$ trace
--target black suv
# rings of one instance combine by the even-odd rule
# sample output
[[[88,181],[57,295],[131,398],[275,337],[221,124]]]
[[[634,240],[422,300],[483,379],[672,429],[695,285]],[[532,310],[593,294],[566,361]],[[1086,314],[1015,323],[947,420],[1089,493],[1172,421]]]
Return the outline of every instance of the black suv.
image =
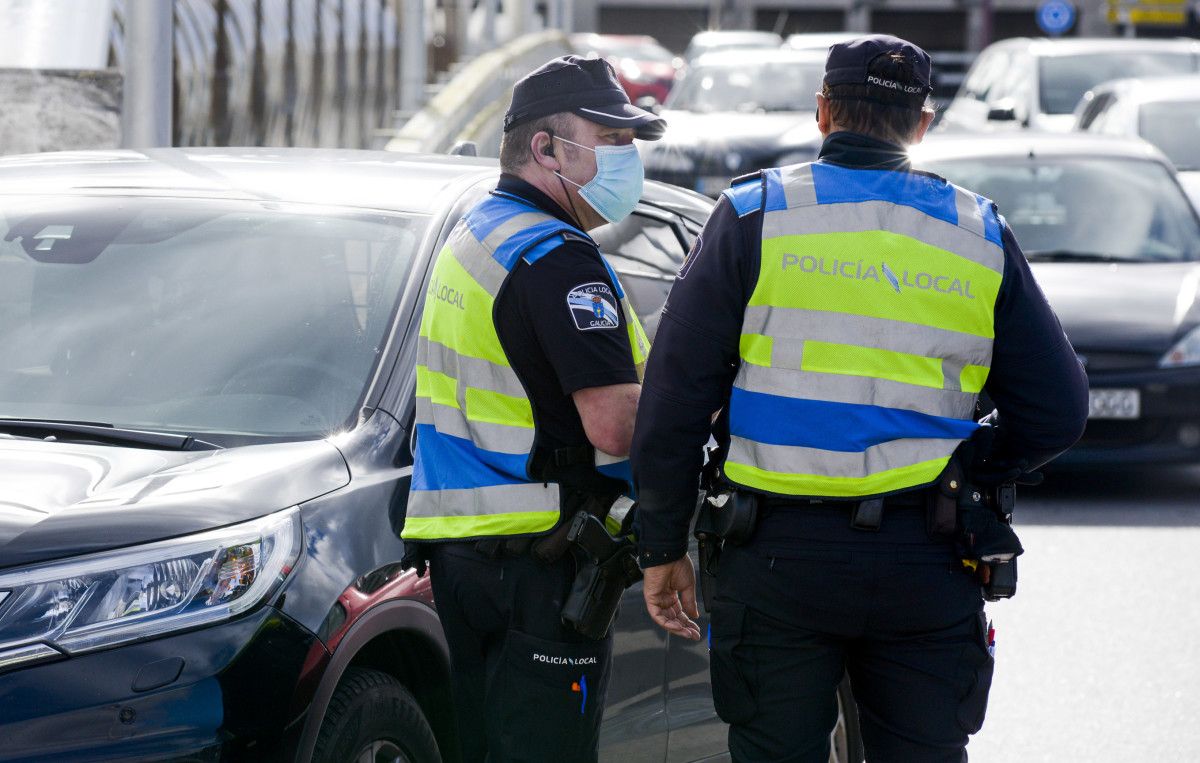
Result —
[[[215,149],[44,155],[0,160],[0,684],[0,761],[162,760],[435,761],[456,759],[446,651],[427,581],[400,570],[402,524],[410,476],[417,316],[432,255],[460,215],[496,183],[497,167],[487,160],[341,151]],[[669,638],[650,623],[635,586],[622,610],[602,741],[603,758],[665,762],[725,759],[725,728],[713,714],[704,646]],[[631,219],[596,233],[605,249],[622,248],[613,265],[651,326],[678,265],[712,203],[693,194],[652,183]]]

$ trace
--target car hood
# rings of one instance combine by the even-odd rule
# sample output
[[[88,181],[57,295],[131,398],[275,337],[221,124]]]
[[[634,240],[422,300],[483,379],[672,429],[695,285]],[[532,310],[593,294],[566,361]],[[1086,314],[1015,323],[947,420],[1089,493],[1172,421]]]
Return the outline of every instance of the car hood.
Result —
[[[349,471],[339,451],[326,441],[256,445],[212,451],[181,452],[4,438],[0,440],[0,568],[35,563],[193,533],[255,518],[311,499],[349,483]]]
[[[659,151],[672,149],[701,148],[708,150],[718,146],[729,151],[758,146],[783,147],[813,143],[819,146],[821,137],[812,112],[747,113],[729,112],[699,113],[665,109],[661,114],[669,126],[663,138],[646,147]]]
[[[1120,264],[1116,263],[1034,263],[1032,267],[1038,282],[1072,342],[1078,348],[1118,351],[1166,353],[1185,331],[1200,321],[1200,265],[1193,263]]]

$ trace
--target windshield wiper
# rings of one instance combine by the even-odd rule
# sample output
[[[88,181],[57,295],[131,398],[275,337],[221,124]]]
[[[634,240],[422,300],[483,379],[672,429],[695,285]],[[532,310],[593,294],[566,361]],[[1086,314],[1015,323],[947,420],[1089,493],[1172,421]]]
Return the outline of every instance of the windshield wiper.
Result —
[[[1068,261],[1083,262],[1139,262],[1141,259],[1130,257],[1122,257],[1109,254],[1068,250],[1032,250],[1025,252],[1026,259],[1030,261],[1057,261],[1064,262]]]
[[[43,438],[50,436],[63,436],[72,440],[87,440],[116,445],[129,445],[154,449],[185,450],[203,450],[220,449],[218,445],[194,437],[190,435],[119,428],[107,423],[94,422],[0,418],[0,431],[21,435]]]

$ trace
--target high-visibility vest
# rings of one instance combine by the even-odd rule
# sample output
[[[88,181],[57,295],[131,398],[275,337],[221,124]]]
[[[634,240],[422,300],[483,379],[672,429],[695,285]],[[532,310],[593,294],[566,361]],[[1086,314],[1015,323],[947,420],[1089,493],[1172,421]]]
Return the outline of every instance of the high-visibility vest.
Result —
[[[931,176],[916,173],[854,169],[819,162],[763,171],[762,176],[724,191],[740,215],[764,211],[758,283],[745,309],[740,339],[740,364],[729,402],[730,445],[722,471],[736,485],[775,495],[822,498],[865,498],[902,491],[936,482],[956,447],[978,427],[973,418],[977,398],[987,378],[992,357],[994,312],[1004,268],[1001,222],[989,200]]]
[[[520,258],[532,266],[569,238],[596,245],[585,233],[515,197],[497,191],[476,206],[457,224],[437,257],[426,296],[418,339],[416,437],[412,483],[402,537],[417,540],[447,540],[539,534],[551,530],[560,517],[559,485],[532,479],[528,471],[537,436],[532,405],[499,339],[494,319],[495,303]],[[649,343],[610,266],[604,261],[624,315],[640,380]],[[629,480],[628,461],[596,451],[596,469],[607,475]],[[599,314],[614,307],[596,298]]]

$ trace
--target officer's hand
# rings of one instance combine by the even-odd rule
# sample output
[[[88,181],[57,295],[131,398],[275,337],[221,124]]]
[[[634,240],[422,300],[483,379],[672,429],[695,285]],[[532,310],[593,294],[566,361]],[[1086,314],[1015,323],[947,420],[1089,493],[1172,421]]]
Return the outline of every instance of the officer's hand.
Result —
[[[643,592],[648,613],[655,622],[670,633],[693,640],[700,640],[700,628],[691,618],[699,618],[696,599],[694,566],[690,557],[686,555],[673,562],[643,569]]]

